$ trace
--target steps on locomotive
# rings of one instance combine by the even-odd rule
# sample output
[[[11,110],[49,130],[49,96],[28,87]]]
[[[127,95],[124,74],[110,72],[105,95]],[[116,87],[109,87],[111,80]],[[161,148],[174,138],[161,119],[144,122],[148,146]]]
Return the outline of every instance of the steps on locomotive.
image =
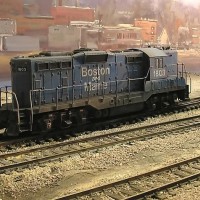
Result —
[[[19,112],[20,122],[19,127],[21,132],[30,131],[30,118],[28,110],[24,109],[20,109]]]

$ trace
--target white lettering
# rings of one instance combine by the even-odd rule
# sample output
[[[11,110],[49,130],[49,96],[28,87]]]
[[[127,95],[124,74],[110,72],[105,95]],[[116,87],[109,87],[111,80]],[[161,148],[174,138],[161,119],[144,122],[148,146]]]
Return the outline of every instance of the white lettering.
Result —
[[[82,77],[92,76],[96,77],[97,76],[109,75],[110,73],[110,68],[106,67],[108,68],[104,68],[98,69],[100,68],[96,69],[89,69],[86,67],[82,67],[82,72],[81,70]]]
[[[82,68],[82,77],[88,76],[87,75],[87,68],[83,67],[85,68]]]
[[[154,70],[153,75],[154,73],[154,77],[163,77],[167,74],[166,73],[165,69],[161,69],[159,70]]]
[[[91,70],[90,68],[87,72],[88,77],[89,76],[92,76],[93,74],[92,68]]]
[[[108,88],[108,83],[107,82],[99,83],[93,83],[89,82],[88,85],[85,81],[84,85],[84,89],[86,92],[91,91],[103,90],[102,89],[104,90]]]
[[[18,72],[26,72],[27,70],[27,68],[25,67],[18,67]]]
[[[94,68],[93,72],[93,76],[97,76],[98,74],[96,73],[98,73],[96,68],[95,70]]]
[[[100,81],[100,76],[98,77],[92,77],[92,81],[95,82]]]

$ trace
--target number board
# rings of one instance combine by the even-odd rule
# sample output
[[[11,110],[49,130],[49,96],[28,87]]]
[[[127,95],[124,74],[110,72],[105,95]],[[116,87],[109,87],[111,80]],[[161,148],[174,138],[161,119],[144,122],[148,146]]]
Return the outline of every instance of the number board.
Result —
[[[19,72],[27,72],[27,68],[25,67],[18,67],[17,70]]]
[[[166,75],[166,70],[164,69],[157,69],[153,71],[153,74],[154,78],[165,77]]]

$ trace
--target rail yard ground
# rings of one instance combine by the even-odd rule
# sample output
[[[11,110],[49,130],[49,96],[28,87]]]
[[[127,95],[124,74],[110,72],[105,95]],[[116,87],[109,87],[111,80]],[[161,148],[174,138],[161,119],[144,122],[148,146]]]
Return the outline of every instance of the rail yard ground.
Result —
[[[200,145],[199,128],[195,128],[181,134],[171,135],[161,138],[154,138],[144,141],[138,141],[133,143],[115,146],[95,151],[82,153],[81,155],[74,155],[67,159],[60,162],[52,162],[44,165],[42,164],[33,168],[0,174],[0,199],[4,200],[17,199],[21,200],[32,199],[54,199],[62,196],[68,193],[72,193],[114,181],[130,177],[130,176],[140,174],[171,164],[200,155]],[[177,189],[172,193],[168,195],[167,199],[187,199],[195,200],[199,199],[200,193],[200,182],[199,185],[189,185],[189,184]],[[195,58],[199,61],[199,65],[194,65],[195,69],[194,73],[189,73],[192,81],[192,89],[191,98],[200,97],[200,70],[197,69],[200,65],[200,57],[196,56],[196,50],[195,52]],[[150,124],[161,121],[167,121],[197,114],[200,114],[200,110],[194,110],[183,113],[178,113],[163,117],[159,116],[153,119],[150,118],[142,124]],[[190,57],[185,56],[185,50],[180,55],[180,61],[192,62]],[[186,63],[186,67],[190,65]]]
[[[138,141],[133,143],[115,146],[96,151],[83,153],[80,155],[75,155],[61,162],[52,162],[45,165],[38,166],[33,169],[26,169],[0,175],[0,197],[4,200],[13,198],[20,199],[53,199],[61,196],[67,193],[71,193],[113,181],[123,179],[133,175],[137,175],[149,171],[174,163],[200,155],[200,148],[199,144],[200,140],[199,133],[199,128],[193,129],[182,134],[171,135],[161,138],[155,138],[144,141]],[[183,193],[183,188],[177,189],[177,197],[175,194],[169,195],[169,199],[179,199],[180,195],[184,199],[199,199],[199,186],[194,187],[187,185]],[[196,114],[200,114],[200,110],[193,111],[195,110],[184,113],[174,114],[170,116],[163,117],[159,117],[155,119],[149,119],[142,124],[149,124],[162,121],[176,119],[180,117],[184,117]]]

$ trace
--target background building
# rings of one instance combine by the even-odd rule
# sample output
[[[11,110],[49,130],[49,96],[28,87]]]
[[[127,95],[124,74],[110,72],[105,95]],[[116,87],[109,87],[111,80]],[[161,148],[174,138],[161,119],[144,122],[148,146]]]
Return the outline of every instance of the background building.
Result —
[[[81,41],[83,40],[82,35],[83,35],[82,30],[82,28],[74,27],[75,26],[58,25],[54,25],[56,26],[51,26],[49,27],[48,40],[48,47],[53,50],[65,50],[72,51],[81,47]]]
[[[134,26],[142,28],[141,29],[141,31],[143,43],[157,43],[157,22],[159,21],[152,19],[146,19],[140,18],[142,19],[135,19],[134,22]]]
[[[192,35],[192,41],[191,42],[193,47],[200,47],[200,28],[196,27],[194,29],[193,27],[191,31]]]
[[[91,8],[72,7],[64,6],[56,6],[51,8],[51,14],[54,19],[54,24],[58,24],[69,25],[71,21],[79,21],[77,20],[84,21],[88,21],[93,22],[95,19],[95,10]]]
[[[120,24],[116,26],[106,26],[102,28],[101,38],[100,39],[99,44],[99,48],[103,50],[107,50],[112,49],[112,50],[123,49],[132,48],[136,47],[141,46],[142,41],[141,40],[141,28],[135,27],[130,24]]]

